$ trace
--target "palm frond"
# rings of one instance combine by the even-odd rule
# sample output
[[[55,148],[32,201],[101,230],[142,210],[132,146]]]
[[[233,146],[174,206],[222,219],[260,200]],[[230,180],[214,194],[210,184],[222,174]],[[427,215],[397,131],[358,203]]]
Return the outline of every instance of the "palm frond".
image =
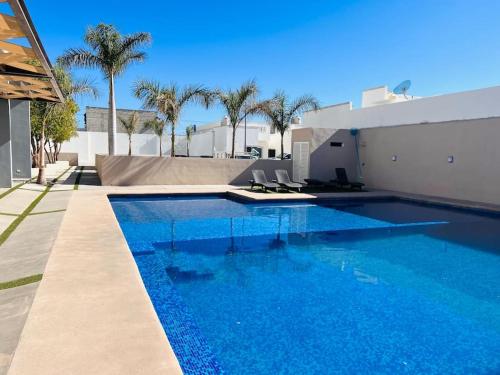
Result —
[[[212,94],[226,110],[226,112],[230,120],[232,128],[236,128],[246,115],[250,114],[257,107],[253,107],[256,95],[258,94],[258,89],[254,80],[251,80],[241,85],[237,90],[230,90],[224,91],[219,89],[215,90]]]
[[[57,63],[63,67],[68,68],[66,67],[76,66],[86,68],[101,68],[102,62],[99,57],[98,57],[90,51],[83,48],[73,48],[65,51],[62,56],[57,59]]]
[[[75,99],[76,96],[89,95],[93,96],[95,99],[98,95],[98,90],[88,78],[79,79],[75,79],[70,71],[66,70],[62,65],[58,64],[54,67],[54,75],[65,98]]]
[[[78,79],[73,80],[73,86],[71,90],[71,95],[89,95],[95,99],[99,98],[99,92],[98,88],[94,85],[94,81],[88,78],[82,78]]]
[[[94,27],[90,26],[88,27],[84,36],[84,40],[92,49],[97,50],[110,49],[112,42],[118,40],[120,35],[113,25],[101,23]]]
[[[166,125],[165,121],[159,118],[156,118],[145,122],[144,127],[153,131],[158,137],[162,137]]]
[[[137,98],[143,101],[143,108],[148,109],[157,109],[158,99],[160,96],[162,91],[159,83],[157,82],[145,80],[141,80],[134,83],[133,88],[133,95]]]
[[[123,118],[119,118],[119,120],[125,130],[129,136],[133,134],[136,130],[139,122],[140,117],[136,111],[134,111],[129,117],[125,119]]]
[[[303,95],[292,102],[289,106],[286,111],[286,115],[289,120],[303,112],[311,110],[316,112],[320,107],[318,100],[314,96],[310,95]]]
[[[145,53],[136,49],[142,44],[148,44],[151,40],[150,34],[141,32],[126,36],[122,36],[116,28],[112,25],[101,23],[94,27],[89,27],[86,32],[84,38],[85,43],[91,48],[88,50],[83,48],[71,49],[65,52],[61,59],[61,64],[68,66],[73,65],[86,68],[97,67],[101,69],[104,73],[107,79],[112,75],[122,73],[129,64],[136,62],[142,62],[145,58]]]
[[[129,51],[134,52],[136,48],[142,45],[148,44],[151,43],[152,38],[150,33],[146,32],[140,32],[125,36],[124,35],[121,45],[121,49],[124,51]]]
[[[178,99],[179,107],[183,107],[187,103],[191,102],[200,104],[207,108],[214,102],[215,96],[213,92],[201,85],[192,85],[184,88],[180,94]]]

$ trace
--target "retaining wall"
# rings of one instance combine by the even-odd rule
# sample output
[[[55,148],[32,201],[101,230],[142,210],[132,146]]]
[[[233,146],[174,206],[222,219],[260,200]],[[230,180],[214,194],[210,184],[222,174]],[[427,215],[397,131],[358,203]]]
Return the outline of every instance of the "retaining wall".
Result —
[[[127,186],[138,185],[248,185],[248,180],[252,178],[251,169],[263,169],[269,180],[276,178],[274,173],[275,169],[286,169],[291,177],[292,169],[292,160],[265,160],[221,159],[189,158],[153,157],[145,156],[118,156],[96,155],[96,168],[103,185]]]

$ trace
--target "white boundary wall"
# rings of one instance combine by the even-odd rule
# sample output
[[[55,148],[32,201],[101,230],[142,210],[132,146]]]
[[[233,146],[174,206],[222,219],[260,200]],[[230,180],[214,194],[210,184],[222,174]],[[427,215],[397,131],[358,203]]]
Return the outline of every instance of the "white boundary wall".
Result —
[[[99,132],[95,132],[77,131],[78,135],[62,145],[61,153],[77,153],[79,157],[79,165],[88,166],[95,166],[95,154],[107,154],[108,150],[107,141],[107,133]],[[132,134],[132,154],[136,155],[155,156],[159,155],[159,138],[153,134]],[[128,155],[128,135],[123,133],[117,133],[117,155]],[[170,136],[164,134],[162,144],[162,151],[164,155],[169,155],[170,151]],[[177,146],[176,153],[183,153],[185,149],[185,142],[184,137],[177,136],[176,141]]]
[[[500,117],[500,86],[417,99],[404,102],[381,105],[366,108],[352,109],[351,103],[347,103],[326,107],[316,112],[306,112],[303,116],[303,127],[327,128],[340,129],[381,127],[411,124],[431,123],[449,121]]]
[[[78,165],[89,166],[95,166],[95,154],[107,154],[108,150],[107,143],[107,132],[96,132],[78,131],[77,136],[62,145],[61,153],[78,153]],[[212,156],[221,157],[231,153],[232,128],[227,127],[217,127],[212,130],[197,133],[193,135],[189,146],[190,156]],[[265,133],[260,127],[247,128],[247,145],[262,147],[263,158],[267,158],[269,149],[275,149],[277,157],[280,153],[280,135]],[[159,138],[153,134],[132,134],[132,155],[143,156],[159,156]],[[117,155],[128,155],[128,135],[124,133],[117,133]],[[244,129],[241,125],[237,130],[236,135],[235,150],[237,154],[242,153],[244,148]],[[186,155],[186,138],[182,135],[176,135],[176,155]],[[165,156],[170,155],[170,134],[164,134],[162,141],[162,151]],[[284,136],[285,153],[291,153],[291,130]]]

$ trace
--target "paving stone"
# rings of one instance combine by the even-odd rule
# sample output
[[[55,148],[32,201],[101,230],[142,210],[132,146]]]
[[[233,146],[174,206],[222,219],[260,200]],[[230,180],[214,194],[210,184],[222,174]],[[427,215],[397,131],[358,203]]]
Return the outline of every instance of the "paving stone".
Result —
[[[21,189],[17,189],[0,200],[0,212],[5,213],[21,214],[29,205],[41,192],[35,191],[30,191]]]
[[[37,274],[43,273],[51,249],[57,235],[60,224],[65,212],[56,212],[48,214],[28,216],[18,227],[1,247],[0,268],[0,282],[8,281]]]
[[[14,216],[0,215],[0,233],[1,233],[14,221],[16,217]]]
[[[32,213],[36,213],[43,212],[66,209],[69,201],[73,193],[73,189],[67,191],[63,190],[59,191],[55,191],[51,190],[37,205],[33,210]]]
[[[16,348],[30,308],[39,283],[39,282],[10,289],[0,290],[0,330],[1,334],[0,345],[0,375],[5,375],[9,367],[14,352]]]

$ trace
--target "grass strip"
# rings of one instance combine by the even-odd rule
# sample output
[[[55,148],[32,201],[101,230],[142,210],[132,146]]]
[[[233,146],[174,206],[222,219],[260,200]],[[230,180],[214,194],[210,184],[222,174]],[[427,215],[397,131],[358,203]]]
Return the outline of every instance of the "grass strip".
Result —
[[[58,176],[52,180],[52,184],[47,186],[42,192],[41,194],[37,196],[23,212],[18,216],[16,218],[0,235],[0,247],[4,243],[21,223],[32,211],[37,205],[48,193],[52,187],[70,168],[68,168],[62,173]]]
[[[0,211],[0,215],[3,216],[18,216],[18,214],[11,213],[1,212]]]
[[[20,188],[27,183],[32,181],[32,179],[29,179],[28,181],[22,182],[18,184],[1,194],[0,195],[0,199],[4,198],[6,196],[16,190]]]
[[[37,282],[41,280],[43,276],[43,274],[38,274],[30,276],[21,278],[14,280],[9,281],[0,283],[0,290],[3,290],[17,287]]]
[[[83,171],[85,167],[84,166],[80,166],[79,168],[79,172],[76,178],[74,186],[74,190],[78,190],[79,188],[80,181],[83,173]]]
[[[29,216],[31,216],[45,214],[55,213],[62,212],[66,211],[66,209],[60,209],[58,210],[54,210],[38,212],[30,213]]]

